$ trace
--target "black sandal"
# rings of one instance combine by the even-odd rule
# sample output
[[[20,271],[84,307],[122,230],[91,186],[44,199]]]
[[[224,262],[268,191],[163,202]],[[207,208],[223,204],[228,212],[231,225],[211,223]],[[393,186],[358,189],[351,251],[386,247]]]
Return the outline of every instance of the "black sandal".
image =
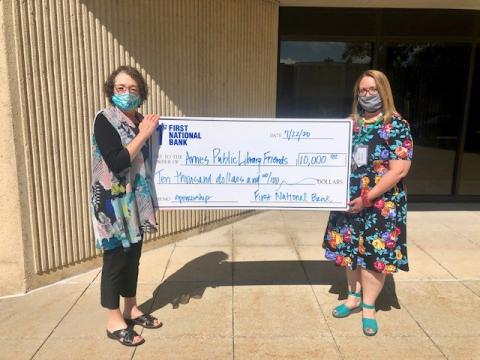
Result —
[[[122,329],[111,332],[107,330],[107,334],[108,338],[119,341],[122,345],[129,346],[137,346],[142,344],[146,341],[143,339],[137,342],[134,342],[134,337],[139,335],[131,328],[125,328],[127,329]]]
[[[148,329],[155,329],[159,328],[163,326],[163,323],[161,322],[157,325],[156,326],[154,321],[158,319],[153,316],[149,314],[145,314],[133,319],[125,319],[125,321],[129,326],[138,325]]]

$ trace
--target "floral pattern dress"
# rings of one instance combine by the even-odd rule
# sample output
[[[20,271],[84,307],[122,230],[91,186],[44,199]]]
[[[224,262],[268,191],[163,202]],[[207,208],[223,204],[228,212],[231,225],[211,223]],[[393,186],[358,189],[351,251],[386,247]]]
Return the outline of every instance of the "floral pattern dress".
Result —
[[[324,238],[325,255],[326,259],[333,261],[339,266],[347,266],[353,270],[358,266],[381,273],[393,273],[399,270],[409,271],[406,238],[407,194],[402,179],[395,186],[375,201],[372,207],[366,208],[356,215],[345,212],[331,212]],[[390,122],[384,123],[382,116],[375,123],[361,126],[355,125],[352,140],[354,148],[360,146],[367,146],[367,160],[366,165],[360,166],[353,165],[350,180],[350,199],[354,199],[360,196],[362,189],[368,190],[374,187],[389,168],[389,160],[411,160],[413,156],[413,144],[409,126],[406,120],[393,116]]]

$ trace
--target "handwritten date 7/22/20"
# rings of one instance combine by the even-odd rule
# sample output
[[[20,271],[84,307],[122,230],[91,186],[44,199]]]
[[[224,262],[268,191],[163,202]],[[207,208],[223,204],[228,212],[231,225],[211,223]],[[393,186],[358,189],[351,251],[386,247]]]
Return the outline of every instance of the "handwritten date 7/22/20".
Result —
[[[270,136],[272,138],[279,138],[287,140],[294,140],[299,141],[303,139],[308,139],[311,137],[311,133],[309,131],[302,129],[288,129],[284,130],[280,133],[271,133]]]

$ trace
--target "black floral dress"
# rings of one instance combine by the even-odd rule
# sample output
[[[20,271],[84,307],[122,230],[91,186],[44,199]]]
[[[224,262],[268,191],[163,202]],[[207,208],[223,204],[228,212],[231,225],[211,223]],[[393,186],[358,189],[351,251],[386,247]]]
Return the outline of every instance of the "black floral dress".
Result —
[[[356,215],[345,212],[331,212],[324,238],[325,257],[340,266],[347,266],[353,270],[358,266],[382,273],[393,273],[399,270],[409,271],[408,264],[406,237],[407,194],[402,180],[375,201],[373,206],[365,209]],[[411,160],[413,155],[413,144],[408,123],[399,117],[392,117],[391,122],[384,124],[383,117],[379,117],[378,121],[373,124],[361,126],[355,126],[352,140],[354,149],[360,147],[367,147],[367,163],[359,167],[352,161],[353,166],[350,179],[350,199],[356,199],[364,188],[372,188],[389,169],[389,160]]]

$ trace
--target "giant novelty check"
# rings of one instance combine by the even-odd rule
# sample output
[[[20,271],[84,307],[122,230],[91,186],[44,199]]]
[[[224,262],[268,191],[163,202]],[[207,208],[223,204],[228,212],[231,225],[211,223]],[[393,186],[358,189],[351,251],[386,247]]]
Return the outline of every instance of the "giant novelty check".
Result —
[[[343,210],[347,209],[351,155],[351,121],[347,119],[266,119],[161,117],[161,125],[152,139],[151,161],[154,186],[159,208],[170,209],[197,209],[201,208],[234,209],[294,209]]]

